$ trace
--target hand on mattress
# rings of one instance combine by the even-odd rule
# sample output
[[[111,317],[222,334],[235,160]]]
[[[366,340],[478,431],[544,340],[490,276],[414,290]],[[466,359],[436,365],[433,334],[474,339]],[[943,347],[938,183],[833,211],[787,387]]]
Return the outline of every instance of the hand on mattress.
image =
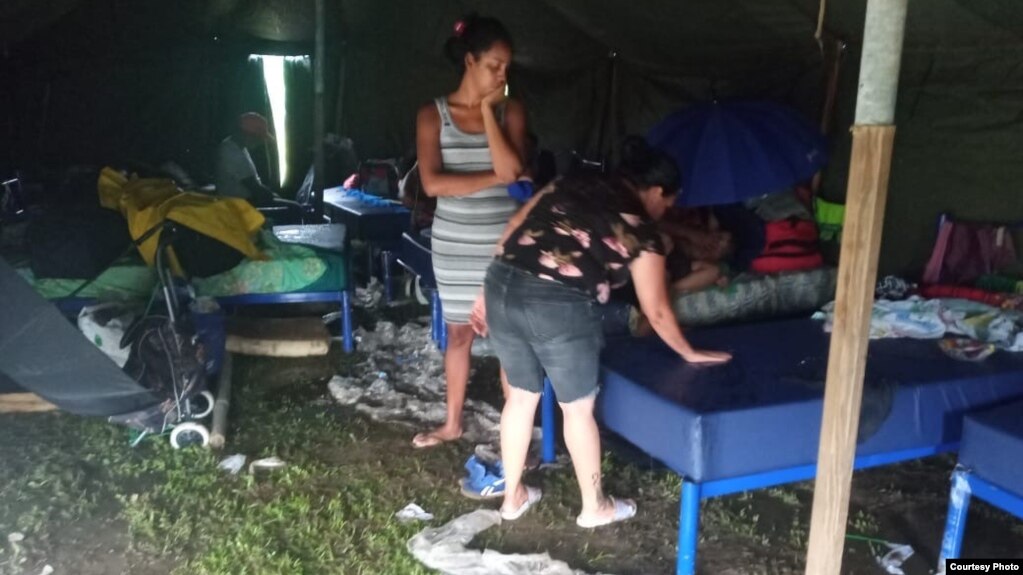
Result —
[[[731,360],[732,355],[727,352],[700,350],[693,349],[688,353],[682,356],[688,363],[701,364],[718,364],[727,362]]]

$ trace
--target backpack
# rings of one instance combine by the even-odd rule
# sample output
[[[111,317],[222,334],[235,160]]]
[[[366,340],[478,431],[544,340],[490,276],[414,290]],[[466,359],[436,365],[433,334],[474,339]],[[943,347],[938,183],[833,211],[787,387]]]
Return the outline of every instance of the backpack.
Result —
[[[813,221],[793,218],[768,222],[765,226],[765,247],[762,253],[752,261],[750,267],[752,271],[763,274],[810,269],[821,267],[823,262],[818,243],[818,233],[816,225]]]
[[[387,199],[394,200],[399,198],[399,176],[397,164],[392,160],[374,160],[370,159],[360,163],[358,170],[358,180],[361,191]]]

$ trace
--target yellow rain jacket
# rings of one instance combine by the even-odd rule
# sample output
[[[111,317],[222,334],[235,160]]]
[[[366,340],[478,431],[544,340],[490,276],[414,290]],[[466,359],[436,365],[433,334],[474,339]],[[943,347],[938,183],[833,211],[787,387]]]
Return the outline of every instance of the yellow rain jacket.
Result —
[[[201,194],[181,191],[172,180],[158,179],[129,178],[110,168],[103,168],[97,185],[100,203],[105,208],[119,211],[125,216],[131,237],[136,241],[148,231],[165,220],[174,221],[232,247],[251,259],[266,259],[254,242],[257,233],[265,221],[264,216],[245,200],[234,198],[222,198]],[[159,231],[137,247],[147,264],[153,265],[160,235]],[[184,275],[172,248],[169,253],[171,270],[178,275]]]

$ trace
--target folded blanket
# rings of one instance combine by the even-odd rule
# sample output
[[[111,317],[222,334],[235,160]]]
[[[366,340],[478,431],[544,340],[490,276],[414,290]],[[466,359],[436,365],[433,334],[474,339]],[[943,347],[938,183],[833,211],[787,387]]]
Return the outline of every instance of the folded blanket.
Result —
[[[672,306],[679,323],[684,326],[707,326],[733,321],[763,319],[802,313],[809,314],[834,298],[837,273],[836,268],[819,268],[812,270],[766,274],[743,274],[733,279],[727,287],[713,287],[697,292],[673,296]]]
[[[876,300],[873,307],[870,326],[870,339],[895,338],[937,339],[950,335],[959,335],[990,344],[1008,351],[1023,351],[1023,313],[1012,310],[1006,310],[981,303],[962,299],[925,299],[915,296],[902,301]],[[814,315],[815,319],[823,320],[825,331],[831,332],[834,316],[834,301]]]

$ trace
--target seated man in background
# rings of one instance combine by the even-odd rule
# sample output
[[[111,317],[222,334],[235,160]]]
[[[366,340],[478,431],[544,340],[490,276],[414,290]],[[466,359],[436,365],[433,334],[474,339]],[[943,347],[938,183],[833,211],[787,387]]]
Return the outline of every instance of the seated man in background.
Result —
[[[272,191],[261,182],[249,151],[274,139],[269,130],[266,118],[256,113],[249,112],[240,115],[234,132],[220,143],[217,154],[216,174],[215,179],[216,195],[224,197],[233,197],[245,199],[258,208],[275,204],[275,197]]]

